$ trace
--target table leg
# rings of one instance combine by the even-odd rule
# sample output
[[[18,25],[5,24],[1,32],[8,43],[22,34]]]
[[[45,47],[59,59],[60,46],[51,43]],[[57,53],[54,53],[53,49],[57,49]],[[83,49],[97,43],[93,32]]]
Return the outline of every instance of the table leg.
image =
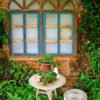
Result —
[[[55,88],[54,92],[55,96],[57,96],[57,92]]]
[[[49,100],[52,100],[52,91],[47,91],[47,93]]]
[[[36,98],[37,100],[39,90],[37,89],[36,94]]]

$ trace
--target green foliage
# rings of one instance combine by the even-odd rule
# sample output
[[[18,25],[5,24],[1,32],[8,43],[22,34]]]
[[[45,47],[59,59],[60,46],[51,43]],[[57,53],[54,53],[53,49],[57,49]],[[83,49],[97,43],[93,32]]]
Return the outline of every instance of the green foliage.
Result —
[[[99,81],[100,77],[100,27],[99,29],[100,25],[100,7],[99,0],[82,0],[83,5],[85,9],[85,11],[83,13],[82,18],[82,22],[79,28],[79,31],[84,34],[88,34],[87,35],[85,43],[85,47],[87,54],[87,58],[90,64],[90,69],[87,72],[86,70],[80,73],[77,85],[77,87],[82,89],[86,91],[88,95],[88,100],[99,100],[100,98],[100,79]],[[89,67],[89,66],[86,66],[86,68]]]
[[[37,100],[48,100],[48,97],[45,95],[42,95],[38,96]]]
[[[60,95],[58,95],[54,97],[54,100],[63,100],[63,97]]]
[[[10,75],[10,79],[14,80],[12,81],[14,82],[10,81],[10,84],[8,80],[7,82],[5,81],[1,81],[0,87],[1,89],[1,85],[3,88],[3,89],[0,93],[0,99],[5,100],[35,100],[36,93],[36,89],[31,86],[30,86],[28,81],[30,76],[31,76],[35,73],[32,66],[28,66],[26,63],[22,62],[16,62],[12,60],[10,60],[6,57],[5,57],[1,59],[0,62],[1,62],[0,64],[0,68],[4,68],[3,69],[1,72],[1,74],[4,74],[2,75],[0,75],[0,76],[4,77],[2,76],[5,74],[5,70],[7,70],[9,73],[9,74],[6,75],[7,79],[10,73]],[[4,80],[5,78],[1,79],[3,78],[0,79]],[[10,99],[9,97],[10,95]],[[3,84],[3,87],[2,85]]]
[[[0,34],[0,39],[2,43],[3,44],[7,44],[9,40],[8,39],[8,35],[6,35],[2,34],[1,36]]]
[[[5,86],[10,84],[11,82],[15,82],[13,80],[7,81],[6,79],[4,82],[3,80],[0,84],[0,96],[2,100],[7,99],[7,98],[12,99],[13,95],[9,92],[8,93],[5,89]]]
[[[2,44],[7,44],[8,42],[8,36],[4,33],[6,33],[6,28],[5,30],[7,17],[8,12],[6,10],[2,9],[0,9],[0,40]]]
[[[2,9],[0,9],[0,24],[3,20],[3,25],[7,24],[6,23],[8,12],[6,10]]]
[[[31,76],[35,73],[33,67],[31,66],[29,66],[24,62],[19,63],[12,60],[10,60],[10,62],[12,66],[11,68],[10,66],[10,73],[12,76],[12,78],[16,80],[19,85],[23,86],[26,84],[24,83],[27,83],[30,76]],[[21,83],[21,82],[22,82],[23,83]],[[20,83],[20,84],[19,84],[19,83]]]
[[[88,39],[95,43],[97,47],[98,46],[100,45],[100,7],[99,0],[91,0],[93,1],[89,0],[82,0],[83,5],[85,9],[85,10],[82,15],[82,21],[79,27],[79,31],[84,34],[87,33],[88,33],[87,39]]]
[[[37,100],[48,100],[48,97],[45,95],[42,95],[38,96]],[[57,95],[56,97],[55,95],[53,100],[63,100],[63,97],[61,95]]]
[[[100,88],[100,79],[99,81],[100,75],[100,50],[95,48],[95,45],[94,44],[89,42],[88,46],[89,45],[90,46],[86,49],[90,51],[90,54],[87,56],[90,62],[91,66],[90,67],[90,71],[89,72],[85,72],[85,71],[81,73],[80,74],[78,81],[77,87],[82,89],[86,91],[88,93],[89,99],[90,100],[99,100],[100,99],[99,96],[100,98],[100,93],[99,88],[100,90],[99,86]]]
[[[53,59],[55,58],[49,55],[45,55],[45,56],[41,58],[36,62],[41,63],[50,64],[54,67],[56,67],[60,66],[60,63],[57,63],[55,59]]]
[[[0,58],[0,81],[10,79],[10,75],[9,68],[12,67],[10,61],[9,63],[9,58],[7,57],[8,56],[3,53],[5,52],[1,52],[2,56],[2,58]]]
[[[43,84],[43,85],[47,85],[48,83],[53,82],[56,78],[57,74],[56,73],[51,71],[45,72],[40,71],[37,73],[41,76],[41,80]]]

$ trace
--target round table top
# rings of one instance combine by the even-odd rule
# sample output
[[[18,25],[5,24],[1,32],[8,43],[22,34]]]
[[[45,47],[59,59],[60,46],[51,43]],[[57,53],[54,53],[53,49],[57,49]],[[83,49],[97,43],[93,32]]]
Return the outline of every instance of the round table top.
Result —
[[[46,91],[47,90],[55,90],[55,89],[60,87],[62,86],[66,83],[66,79],[63,75],[59,75],[61,76],[54,81],[50,83],[45,86],[40,82],[36,82],[36,78],[38,77],[38,74],[34,74],[34,75],[30,77],[29,81],[30,85],[38,89],[41,89]]]

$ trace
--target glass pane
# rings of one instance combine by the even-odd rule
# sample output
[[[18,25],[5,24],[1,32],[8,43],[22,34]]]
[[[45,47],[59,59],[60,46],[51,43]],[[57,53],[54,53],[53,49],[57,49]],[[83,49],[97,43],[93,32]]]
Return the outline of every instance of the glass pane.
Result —
[[[46,24],[50,24],[57,25],[57,14],[46,14]]]
[[[11,2],[10,7],[11,10],[19,10],[20,8],[13,2]]]
[[[26,17],[26,24],[37,24],[37,14],[27,14]]]
[[[47,28],[46,31],[46,39],[49,40],[57,40],[58,38],[58,29],[56,28]]]
[[[60,53],[72,53],[72,43],[68,43],[64,42],[66,43],[60,43]]]
[[[16,28],[12,29],[12,40],[23,40],[23,29],[21,28]]]
[[[58,51],[58,47],[57,43],[46,43],[46,53],[57,53]]]
[[[23,15],[21,14],[13,14],[12,17],[12,24],[21,25],[19,24],[23,25]]]
[[[12,45],[13,54],[14,53],[24,53],[24,47],[23,42],[18,43],[20,42],[14,42]]]
[[[44,7],[43,5],[43,10],[53,10],[54,8],[49,2],[45,2]]]
[[[61,40],[67,40],[65,39],[70,40],[72,39],[72,29],[61,28],[60,32],[61,30],[60,34]]]
[[[26,31],[26,38],[27,40],[38,39],[38,35],[37,28],[27,28]]]
[[[31,43],[27,43],[26,46],[26,51],[27,53],[38,54],[38,43],[30,42]]]
[[[61,14],[60,17],[60,24],[63,25],[72,25],[72,14]]]
[[[40,10],[40,7],[38,2],[36,0],[36,2],[32,4],[29,8],[29,10]]]

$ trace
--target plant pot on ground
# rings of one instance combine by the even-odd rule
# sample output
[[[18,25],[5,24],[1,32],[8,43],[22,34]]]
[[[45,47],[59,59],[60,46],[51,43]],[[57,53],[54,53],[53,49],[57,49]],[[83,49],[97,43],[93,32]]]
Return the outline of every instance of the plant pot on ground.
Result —
[[[37,62],[39,63],[40,69],[41,71],[46,72],[51,71],[52,68],[50,67],[56,67],[61,65],[55,61],[57,60],[53,59],[55,58],[49,55],[45,55],[44,57],[40,58]]]

